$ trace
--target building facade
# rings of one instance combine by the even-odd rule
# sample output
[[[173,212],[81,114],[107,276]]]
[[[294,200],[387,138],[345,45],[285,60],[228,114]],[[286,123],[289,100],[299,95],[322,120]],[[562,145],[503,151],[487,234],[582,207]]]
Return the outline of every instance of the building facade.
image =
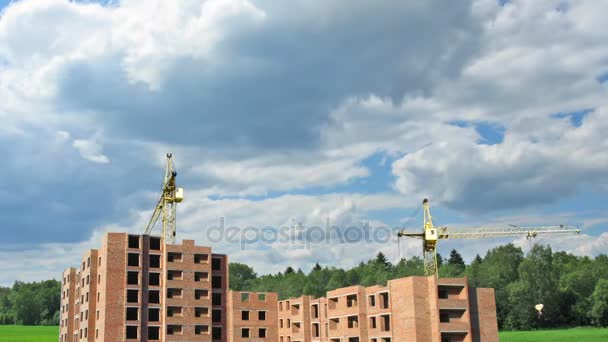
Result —
[[[277,293],[267,292],[249,292],[229,291],[228,300],[228,331],[229,333],[228,342],[250,342],[277,341],[277,322],[278,298]]]
[[[163,245],[159,237],[121,233],[109,233],[105,236],[101,250],[90,250],[84,257],[80,269],[70,268],[64,272],[62,282],[60,342],[99,341],[228,341],[227,318],[228,261],[225,255],[212,253],[209,247],[196,246],[192,240],[184,240],[181,245]]]
[[[279,342],[406,342],[410,341],[449,342],[489,342],[498,341],[498,330],[493,289],[478,289],[468,287],[466,278],[407,277],[388,281],[387,286],[373,286],[369,287],[353,286],[327,292],[327,296],[315,299],[307,296],[279,301]]]
[[[193,240],[185,240],[180,244],[163,245],[159,237],[121,233],[107,233],[99,250],[91,250],[84,255],[78,268],[68,268],[62,275],[60,342],[95,341],[148,341],[273,342],[399,342],[418,341],[441,342],[488,342],[499,341],[493,289],[469,288],[466,278],[409,277],[388,281],[386,286],[352,286],[327,292],[326,297],[317,298],[304,296],[279,301],[276,293],[229,291],[228,260],[226,255],[212,253],[211,247],[196,246]]]

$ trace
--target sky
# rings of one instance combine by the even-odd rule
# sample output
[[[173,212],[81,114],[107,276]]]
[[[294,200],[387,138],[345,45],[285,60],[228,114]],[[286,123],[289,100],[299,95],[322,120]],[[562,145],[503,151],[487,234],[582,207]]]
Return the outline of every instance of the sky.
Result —
[[[283,271],[288,265],[308,271],[316,263],[348,268],[383,252],[393,261],[422,254],[419,240],[367,239],[300,245],[301,238],[265,240],[245,245],[212,235],[223,219],[224,225],[259,234],[264,226],[276,233],[282,227],[335,225],[338,236],[353,227],[421,229],[420,202],[429,197],[435,224],[450,227],[573,224],[583,229],[581,235],[534,240],[582,256],[594,256],[608,251],[608,151],[608,29],[606,0],[542,0],[398,1],[328,0],[323,2],[264,0],[128,0],[122,1],[0,0],[0,230],[0,285],[60,277],[62,270],[78,263],[85,250],[99,247],[105,231],[142,232],[159,195],[166,153],[172,151],[185,200],[178,208],[177,236],[228,254],[231,261],[248,263],[260,274]],[[527,251],[531,243],[522,238],[492,240],[442,241],[438,251],[446,255],[454,247],[468,260],[502,243],[513,242]]]

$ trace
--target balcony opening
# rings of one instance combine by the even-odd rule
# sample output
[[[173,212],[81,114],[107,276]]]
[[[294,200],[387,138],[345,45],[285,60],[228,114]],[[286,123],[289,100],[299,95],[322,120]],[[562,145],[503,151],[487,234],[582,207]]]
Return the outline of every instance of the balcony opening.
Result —
[[[265,321],[266,319],[266,311],[258,311],[258,320],[261,321]]]
[[[208,273],[206,272],[195,272],[194,277],[195,275],[195,281],[197,282],[204,281],[208,281]]]
[[[167,298],[171,299],[172,298],[177,298],[181,299],[183,297],[183,293],[182,289],[178,288],[168,288],[167,291]]]
[[[320,338],[320,328],[319,323],[313,323],[312,326],[312,337],[318,338],[319,336]]]
[[[182,326],[180,325],[168,325],[167,328],[167,335],[182,335],[183,331]]]
[[[194,254],[194,263],[197,264],[204,263],[208,263],[208,254]]]
[[[170,317],[183,317],[183,311],[182,307],[176,306],[168,306],[167,309],[167,316]]]
[[[386,309],[389,308],[389,292],[379,293],[380,298],[381,306],[382,309]]]
[[[149,285],[152,286],[160,286],[160,273],[154,273],[150,272],[149,275]]]
[[[300,311],[300,305],[296,303],[295,303],[291,305],[291,314],[294,315],[298,315]]]
[[[126,339],[137,339],[138,337],[138,326],[126,326]]]
[[[209,296],[209,291],[204,289],[196,289],[195,292],[195,299],[198,300],[204,298],[208,298]]]
[[[127,303],[138,303],[139,301],[139,290],[128,289],[127,292]]]
[[[241,337],[244,338],[249,338],[250,336],[250,329],[248,328],[242,328],[241,331]]]
[[[283,324],[283,319],[279,319],[279,328],[283,328],[284,327]]]
[[[390,315],[382,315],[380,316],[381,324],[381,330],[384,331],[389,331],[391,330],[390,321]]]
[[[329,310],[333,310],[336,309],[338,302],[339,297],[335,297],[331,298],[328,298],[328,304]]]
[[[440,322],[443,323],[448,323],[454,321],[461,321],[465,312],[465,309],[440,309]]]
[[[351,295],[348,295],[346,298],[347,303],[347,307],[352,307],[357,306],[357,295],[355,294]]]
[[[259,328],[258,333],[258,337],[261,338],[266,338],[267,332],[266,333],[267,329],[265,328]]]
[[[148,294],[149,300],[148,302],[151,304],[159,304],[160,302],[160,291],[156,290],[149,290]]]
[[[249,293],[241,293],[241,302],[248,302],[249,300]]]
[[[159,340],[160,338],[160,327],[152,326],[153,327],[148,327],[148,340]]]
[[[348,342],[360,342],[360,341],[359,337],[349,337],[348,340]]]
[[[128,238],[128,248],[139,249],[140,243],[140,237],[136,235],[129,235]]]
[[[339,318],[335,317],[337,318],[330,318],[329,323],[329,330],[336,330],[339,324]]]
[[[168,252],[167,257],[167,261],[170,262],[182,262],[182,253],[174,252]]]
[[[311,316],[312,314],[312,318],[319,318],[319,305],[317,304],[315,304],[311,306],[312,311]]]
[[[258,295],[257,293],[258,301],[263,302],[267,301],[266,300],[266,293],[259,293]]]
[[[391,342],[391,338],[389,337],[386,337],[382,338],[381,342]]]
[[[358,316],[350,316],[348,317],[347,318],[348,328],[358,328],[359,324],[358,320]]]
[[[370,328],[372,329],[376,329],[377,325],[377,322],[376,317],[370,317]]]
[[[149,308],[148,311],[148,321],[151,322],[159,322],[160,320],[160,309],[158,308]]]
[[[196,325],[195,328],[195,333],[196,335],[207,334],[209,333],[209,326],[207,325]]]
[[[467,335],[467,333],[461,332],[447,332],[449,333],[443,332],[445,333],[441,333],[441,342],[462,342],[466,339]]]
[[[138,312],[138,308],[133,308],[129,307],[127,308],[126,309],[126,320],[129,321],[137,321],[139,318]]]
[[[206,307],[196,307],[195,310],[195,317],[207,317],[209,314],[209,309]]]
[[[160,255],[152,254],[150,255],[149,256],[149,267],[152,268],[160,268]]]
[[[464,286],[453,286],[439,285],[438,288],[438,298],[441,299],[461,299],[464,288]]]
[[[160,250],[161,248],[161,239],[158,237],[150,237],[150,244],[149,249],[152,250]]]
[[[250,312],[248,311],[241,311],[241,320],[246,321],[250,320],[249,319],[249,316]]]
[[[128,253],[128,266],[134,267],[138,267],[139,265],[139,254],[137,253]]]
[[[375,295],[370,295],[369,298],[369,306],[376,306],[376,304]]]
[[[169,270],[167,274],[167,279],[170,280],[183,280],[183,272],[180,270]]]

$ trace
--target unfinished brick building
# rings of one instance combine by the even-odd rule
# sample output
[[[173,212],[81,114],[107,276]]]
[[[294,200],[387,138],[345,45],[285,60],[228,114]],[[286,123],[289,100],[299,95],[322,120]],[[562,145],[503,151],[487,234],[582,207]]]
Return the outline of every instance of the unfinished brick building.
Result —
[[[70,268],[63,273],[61,307],[60,342],[77,341],[227,341],[227,291],[228,285],[227,256],[213,253],[209,247],[196,246],[192,240],[184,240],[181,245],[166,245],[166,251],[159,237],[121,233],[108,233],[105,237],[101,249],[88,251],[79,269]]]
[[[181,245],[163,245],[159,237],[121,233],[108,233],[105,237],[101,249],[87,251],[78,268],[68,268],[62,275],[60,342],[93,341],[143,341],[286,342],[397,342],[418,341],[441,342],[498,341],[498,333],[493,289],[477,289],[468,287],[466,278],[408,277],[389,281],[387,286],[353,286],[329,291],[325,297],[317,298],[306,296],[279,301],[276,293],[260,293],[228,291],[228,258],[223,254],[213,254],[210,247],[196,246],[192,240],[184,240]]]
[[[270,341],[274,342],[278,340],[277,323],[278,298],[277,293],[267,292],[249,292],[229,291],[228,300],[228,331],[229,333],[228,342],[234,342]]]
[[[408,277],[389,281],[387,286],[373,286],[369,287],[353,286],[328,292],[326,297],[316,299],[306,296],[279,301],[279,342],[386,342],[431,341],[443,342],[498,341],[498,333],[493,289],[477,289],[468,287],[466,278]]]

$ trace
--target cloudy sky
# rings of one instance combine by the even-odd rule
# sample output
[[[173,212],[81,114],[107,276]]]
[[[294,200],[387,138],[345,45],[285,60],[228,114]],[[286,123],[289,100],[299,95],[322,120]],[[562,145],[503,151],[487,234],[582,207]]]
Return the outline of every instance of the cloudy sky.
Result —
[[[583,228],[582,236],[539,241],[581,255],[596,255],[608,249],[608,133],[608,0],[510,0],[434,1],[292,0],[235,0],[125,1],[0,0],[0,230],[0,285],[58,277],[63,269],[78,262],[84,249],[99,247],[104,231],[141,232],[159,194],[166,152],[174,152],[180,186],[185,187],[186,199],[178,210],[178,238],[196,239],[199,244],[210,244],[208,230],[223,217],[227,226],[255,226],[324,225],[327,218],[340,227],[356,225],[420,228],[419,206],[423,197],[430,197],[436,223],[448,226],[574,224]],[[211,243],[217,252],[229,253],[230,260],[249,263],[260,273],[275,272],[291,265],[307,271],[315,263],[349,267],[382,251],[394,259],[419,255],[421,247],[417,241],[376,243],[332,244],[305,249],[282,241],[246,246],[223,241]],[[469,259],[506,240],[442,242],[441,254],[457,247]],[[527,241],[510,238],[525,249]]]

